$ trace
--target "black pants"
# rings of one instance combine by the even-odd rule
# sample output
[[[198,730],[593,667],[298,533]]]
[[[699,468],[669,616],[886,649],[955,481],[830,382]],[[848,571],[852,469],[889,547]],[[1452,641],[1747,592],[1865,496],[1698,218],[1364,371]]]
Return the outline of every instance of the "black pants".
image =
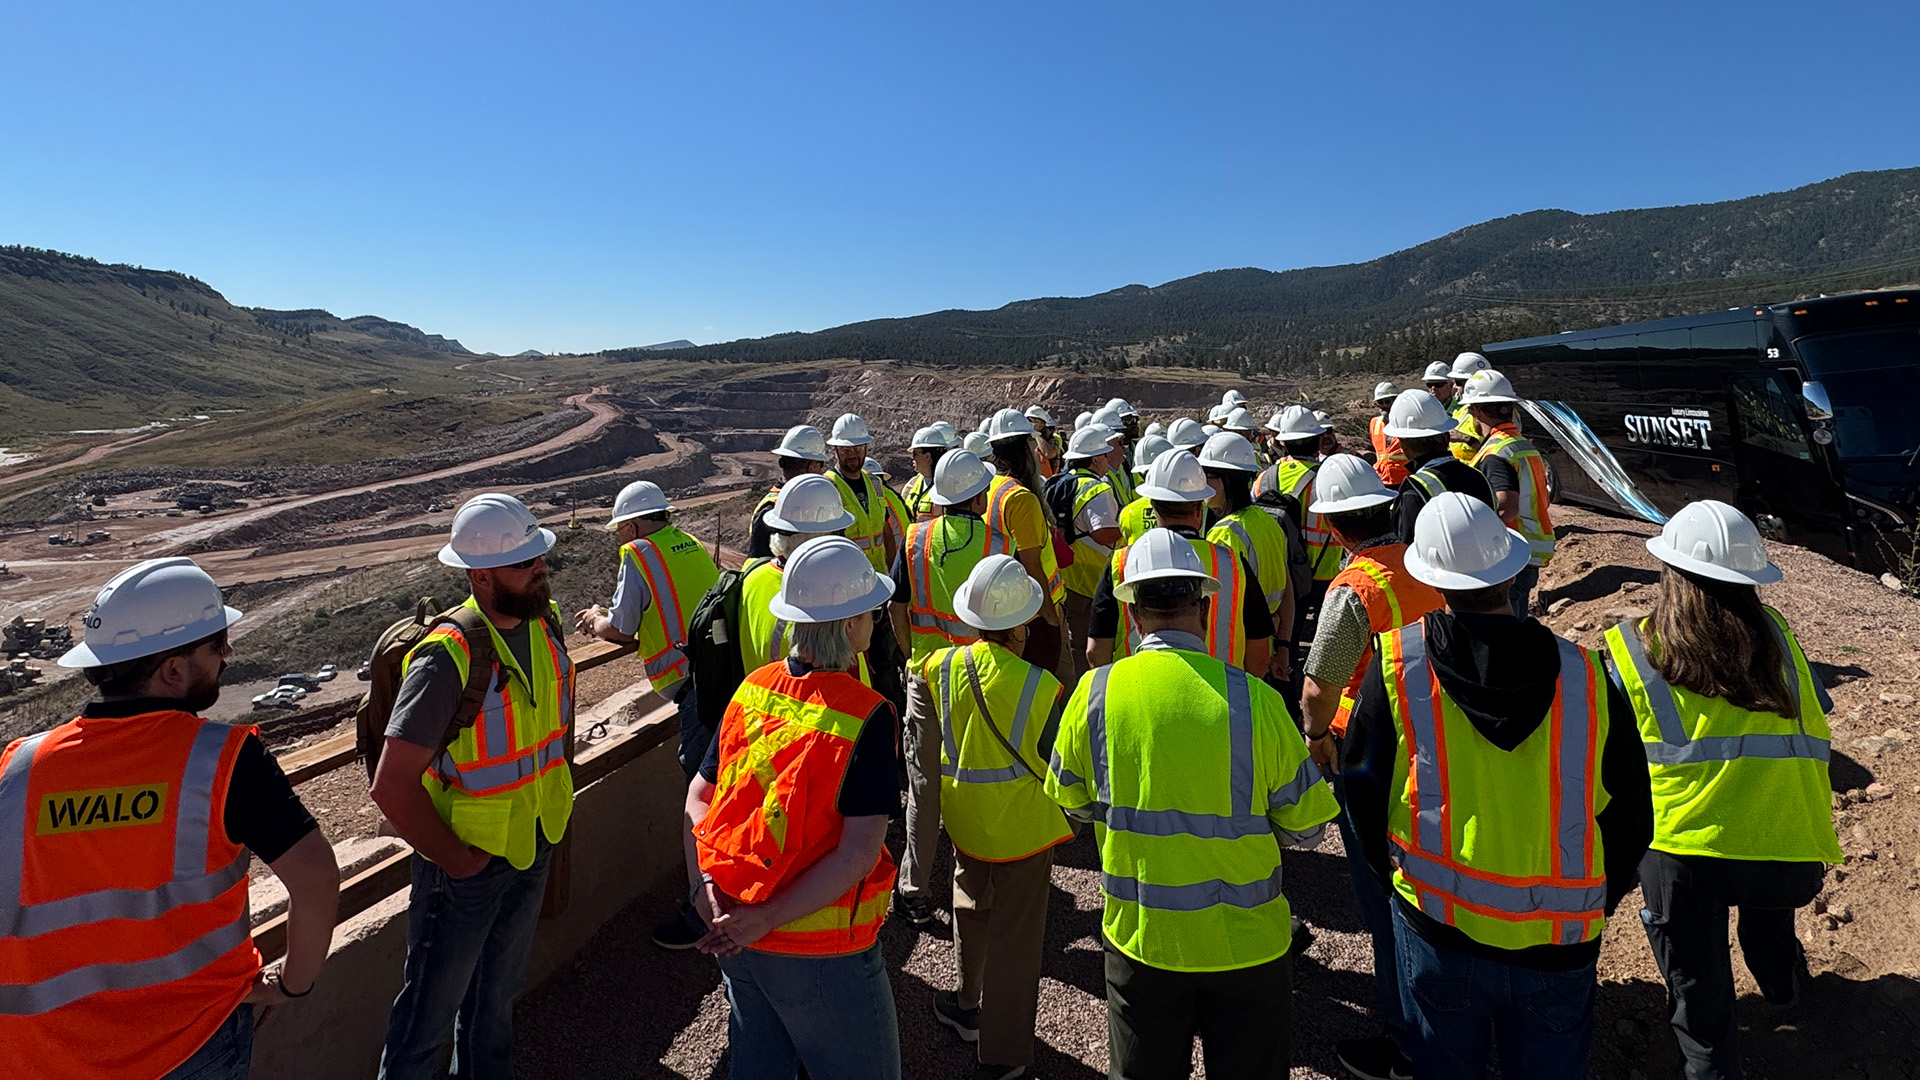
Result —
[[[1284,1079],[1290,1075],[1292,953],[1257,966],[1216,972],[1176,972],[1140,963],[1107,945],[1105,959],[1109,1020],[1110,1080],[1186,1080],[1192,1073],[1192,1040],[1199,1034],[1207,1076],[1241,1080]]]
[[[1822,887],[1826,866],[1818,862],[1773,862],[1672,855],[1649,849],[1639,868],[1646,906],[1641,915],[1655,957],[1668,985],[1670,1020],[1686,1062],[1685,1075],[1691,1080],[1716,1080],[1743,1076],[1736,1044],[1735,987],[1727,925],[1729,908],[1739,908],[1738,938],[1745,963],[1766,997],[1788,999],[1805,956],[1794,929],[1794,910],[1811,902]]]

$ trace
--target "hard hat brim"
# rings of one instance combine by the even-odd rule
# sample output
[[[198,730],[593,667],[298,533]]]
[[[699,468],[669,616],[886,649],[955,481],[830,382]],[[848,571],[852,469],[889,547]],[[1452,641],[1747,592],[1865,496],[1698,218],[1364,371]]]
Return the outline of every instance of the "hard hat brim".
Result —
[[[876,575],[874,587],[861,597],[831,605],[803,608],[787,603],[784,598],[785,578],[781,590],[769,603],[769,612],[776,618],[795,623],[828,623],[869,613],[893,597],[894,587],[892,579],[884,575]]]
[[[1447,434],[1458,427],[1459,423],[1457,418],[1449,416],[1443,426],[1436,428],[1417,428],[1399,427],[1389,423],[1382,426],[1383,433],[1391,438],[1426,438]]]
[[[1783,574],[1778,566],[1770,562],[1760,570],[1746,571],[1715,565],[1682,553],[1667,544],[1664,536],[1656,536],[1645,540],[1646,549],[1657,559],[1675,568],[1715,580],[1736,584],[1759,585],[1775,583],[1783,579]]]
[[[1203,468],[1211,468],[1220,470],[1256,473],[1261,472],[1261,467],[1257,461],[1250,465],[1236,463],[1225,459],[1211,457],[1203,454],[1197,459]]]
[[[1432,565],[1419,552],[1416,546],[1409,545],[1405,555],[1405,566],[1414,578],[1437,589],[1456,591],[1472,591],[1509,582],[1526,568],[1532,557],[1530,545],[1520,533],[1508,528],[1509,551],[1501,561],[1488,569],[1474,573],[1465,573],[1447,570]]]
[[[850,439],[831,438],[827,440],[827,445],[831,447],[854,447],[870,445],[874,441],[872,437],[868,437],[856,440]]]
[[[650,514],[673,511],[677,509],[673,504],[669,503],[662,506],[646,510],[632,512],[612,518],[605,527],[609,531],[614,531],[621,524]]]
[[[1470,396],[1462,393],[1462,403],[1468,405],[1501,403],[1518,404],[1522,400],[1514,396],[1493,394],[1485,394]]]
[[[770,509],[763,519],[769,526],[784,532],[814,535],[840,531],[852,526],[855,522],[853,515],[842,506],[840,517],[831,522],[798,524],[791,523]]]
[[[1309,512],[1320,514],[1342,513],[1360,510],[1393,502],[1398,496],[1391,491],[1354,495],[1343,499],[1329,500],[1317,500],[1307,507]]]
[[[830,462],[830,456],[823,454],[817,455],[803,452],[784,447],[778,447],[772,451],[773,455],[801,460],[816,462],[825,464]]]
[[[557,537],[551,530],[541,527],[519,546],[506,552],[475,559],[463,557],[454,548],[451,542],[443,545],[438,554],[438,560],[444,565],[461,569],[492,569],[506,566],[545,554],[557,542]]]
[[[1115,598],[1122,603],[1131,604],[1135,601],[1137,586],[1150,581],[1180,578],[1198,579],[1201,583],[1202,598],[1215,596],[1220,590],[1219,581],[1207,573],[1174,568],[1144,572],[1114,586],[1113,591]]]
[[[57,666],[65,668],[89,668],[106,666],[157,654],[202,639],[232,626],[242,618],[242,611],[223,604],[221,617],[181,628],[178,632],[141,640],[118,650],[104,645],[98,650],[83,641],[58,657],[55,662]]]
[[[953,598],[955,612],[963,623],[976,629],[991,631],[1002,631],[1023,625],[1032,620],[1041,607],[1043,598],[1038,588],[1031,590],[1028,600],[1017,613],[996,619],[983,615],[974,603],[970,586],[973,582],[970,578],[956,587]]]
[[[1136,487],[1136,493],[1151,500],[1166,502],[1189,503],[1203,502],[1212,496],[1211,488],[1206,489],[1206,493],[1191,497],[1174,489],[1148,484],[1142,484]]]

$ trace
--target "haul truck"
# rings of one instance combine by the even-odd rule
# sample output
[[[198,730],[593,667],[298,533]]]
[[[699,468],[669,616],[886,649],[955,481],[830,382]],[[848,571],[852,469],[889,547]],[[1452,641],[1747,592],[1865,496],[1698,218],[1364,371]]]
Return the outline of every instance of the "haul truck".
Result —
[[[1483,353],[1525,394],[1526,433],[1550,460],[1558,500],[1659,522],[1690,501],[1709,497],[1736,505],[1756,521],[1765,535],[1812,549],[1871,573],[1898,572],[1915,556],[1916,487],[1920,487],[1920,290],[1886,290],[1759,306],[1488,344]]]

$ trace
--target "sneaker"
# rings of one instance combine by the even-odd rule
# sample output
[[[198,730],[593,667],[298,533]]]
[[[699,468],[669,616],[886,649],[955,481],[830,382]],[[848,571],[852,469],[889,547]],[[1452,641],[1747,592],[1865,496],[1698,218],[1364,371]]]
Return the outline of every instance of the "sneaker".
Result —
[[[923,897],[896,896],[895,910],[912,926],[918,929],[924,929],[932,925],[934,921],[933,909],[930,901]]]
[[[669,950],[680,951],[691,949],[705,936],[705,929],[693,926],[682,914],[676,913],[674,916],[656,925],[651,932],[651,940],[658,947]]]
[[[1768,991],[1766,987],[1761,987],[1763,999],[1771,1006],[1781,1009],[1790,1009],[1796,1007],[1801,1001],[1803,984],[1811,978],[1805,955],[1804,947],[1797,945],[1798,958],[1792,970],[1791,981],[1785,993]]]
[[[978,1042],[978,1033],[979,1008],[962,1008],[954,991],[945,991],[937,994],[933,1004],[936,1019],[956,1032],[963,1041],[970,1043]]]
[[[982,1062],[976,1064],[971,1075],[971,1080],[1017,1080],[1027,1075],[1027,1067],[1023,1065],[997,1065]]]
[[[1391,1039],[1383,1035],[1365,1039],[1343,1040],[1336,1042],[1334,1049],[1336,1057],[1349,1074],[1359,1080],[1410,1080],[1412,1073],[1412,1063],[1395,1045]]]
[[[1289,950],[1295,957],[1304,955],[1314,942],[1315,938],[1315,933],[1311,925],[1296,915],[1291,918],[1291,942]]]

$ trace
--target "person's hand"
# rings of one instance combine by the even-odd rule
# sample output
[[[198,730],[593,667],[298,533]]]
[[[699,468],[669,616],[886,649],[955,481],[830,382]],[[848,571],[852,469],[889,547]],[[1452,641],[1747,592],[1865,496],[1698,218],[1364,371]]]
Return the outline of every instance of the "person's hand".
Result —
[[[718,889],[713,881],[709,880],[702,883],[701,888],[694,894],[692,902],[696,912],[707,925],[711,926],[715,919],[735,906],[733,901]]]
[[[1041,619],[1050,626],[1057,627],[1061,625],[1061,610],[1059,605],[1049,603],[1042,606],[1040,613]]]
[[[287,995],[281,980],[281,971],[277,968],[263,968],[256,977],[255,982],[244,1001],[255,1008],[254,1027],[257,1032],[277,1009],[299,999]]]
[[[488,864],[492,856],[488,853],[471,845],[467,845],[464,858],[449,864],[442,864],[440,868],[452,878],[457,880],[469,878],[481,872]]]
[[[1338,773],[1338,743],[1330,729],[1317,739],[1309,739],[1308,747],[1311,758],[1328,773]]]
[[[592,636],[595,621],[603,614],[602,610],[597,604],[575,613],[575,630],[583,635]]]
[[[771,919],[766,913],[765,905],[743,905],[734,907],[711,921],[709,934],[698,944],[701,951],[717,955],[734,955],[763,937],[774,928]]]
[[[1291,649],[1283,643],[1274,647],[1270,655],[1270,674],[1275,679],[1284,682],[1290,678],[1292,668],[1291,659]]]

